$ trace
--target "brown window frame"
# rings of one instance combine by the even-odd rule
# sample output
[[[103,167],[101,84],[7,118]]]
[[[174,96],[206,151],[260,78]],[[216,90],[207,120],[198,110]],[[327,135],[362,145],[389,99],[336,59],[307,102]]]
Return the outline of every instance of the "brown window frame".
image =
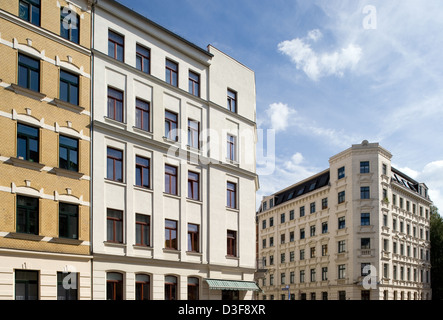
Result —
[[[174,112],[167,110],[165,110],[165,135],[167,139],[174,141],[178,141],[178,114]],[[174,115],[176,119],[174,119],[168,116],[170,115]],[[173,138],[172,133],[176,134]],[[173,125],[173,124],[175,124],[175,129]],[[166,131],[166,127],[167,125],[167,129]],[[175,130],[175,132],[172,131]]]
[[[137,155],[136,156],[136,176],[135,178],[136,186],[144,188],[150,188],[151,170],[151,159],[149,158]],[[146,185],[145,182],[143,179],[144,174],[143,173],[144,169],[148,171],[148,180]],[[143,160],[148,160],[148,165],[140,164],[142,163],[137,162],[138,158],[145,159]],[[141,172],[140,176],[141,184],[137,184],[137,171],[140,170]]]
[[[165,300],[173,300],[177,299],[178,293],[178,284],[177,286],[178,279],[176,276],[170,275],[166,275],[165,278]],[[175,282],[167,282],[166,279],[168,277],[173,277],[175,280]],[[175,291],[175,295],[172,293],[174,293],[173,290]]]
[[[149,132],[151,132],[151,123],[150,125],[151,120],[151,116],[150,111],[151,111],[151,107],[149,102],[138,98],[136,98],[136,107],[135,105],[136,113],[136,128]],[[144,118],[144,113],[147,113],[148,117],[147,126],[147,128],[145,128],[145,124],[143,120]],[[137,126],[137,123],[138,115],[140,112],[140,126]],[[147,110],[140,105],[139,103],[147,104]]]
[[[107,242],[120,243],[124,243],[124,233],[123,235],[124,229],[124,212],[121,210],[107,208],[107,212],[106,221],[112,221],[113,230],[112,233],[112,239],[109,239],[109,235],[107,234],[106,236]],[[108,211],[114,211],[120,213],[121,213],[121,218],[112,217],[108,216]],[[117,232],[117,222],[121,222],[121,226],[119,228],[121,232],[121,240],[120,242],[117,238],[116,240]]]
[[[200,252],[199,248],[200,230],[200,226],[197,224],[188,223],[188,252]],[[189,226],[196,226],[198,231],[190,230]]]
[[[231,230],[227,230],[227,256],[236,257],[237,255],[237,231]]]
[[[196,120],[190,119],[188,119],[188,145],[193,148],[198,149],[200,149],[200,122]],[[195,128],[191,126],[191,123],[195,123],[197,124],[197,128]],[[194,139],[196,135],[197,141],[197,146],[194,145]]]
[[[237,183],[227,181],[227,202],[226,206],[229,208],[233,209],[237,209]],[[233,188],[230,188],[230,186],[233,186]],[[233,195],[233,200],[232,198]]]
[[[165,249],[174,250],[178,250],[178,221],[170,219],[165,219]],[[174,228],[167,226],[167,225],[166,221],[173,222],[175,223],[175,227]],[[175,245],[174,247],[172,236],[172,232],[175,231]],[[166,237],[166,232],[170,233],[169,234],[169,241]]]
[[[125,118],[124,105],[124,91],[108,86],[107,97],[107,117],[110,119],[121,122],[124,122]],[[121,104],[121,120],[117,118],[117,103],[120,102]],[[110,113],[110,103],[112,100],[113,104],[113,115],[111,118]],[[116,95],[112,95],[113,92],[117,94],[121,94],[121,98],[117,97]]]
[[[238,102],[237,92],[233,90],[228,88],[227,91],[227,106],[228,110],[232,112],[237,113],[237,105],[238,107],[237,100]]]
[[[165,74],[165,81],[171,85],[175,87],[178,87],[179,79],[179,64],[169,59],[166,59],[165,65],[165,69],[166,73],[169,73],[169,80],[168,82],[168,78]],[[175,74],[176,76],[176,83],[177,81],[176,85],[173,80],[173,75]],[[174,65],[175,68],[172,68],[172,67],[168,65],[168,63]]]
[[[190,171],[188,171],[188,198],[194,200],[200,200],[200,174],[196,172]],[[194,194],[194,188],[195,184],[197,187],[196,194]],[[196,179],[195,177],[196,175]]]
[[[135,292],[136,298],[136,300],[150,300],[151,280],[151,276],[147,274],[143,274],[139,273],[141,274],[136,274],[136,278],[137,280],[137,276],[140,275],[147,276],[149,280],[147,281],[135,281],[136,288]],[[137,289],[140,285],[141,287],[141,299],[137,299]],[[145,297],[145,286],[147,286],[147,288],[146,299]]]
[[[140,57],[141,59],[141,67],[140,69],[136,68],[139,70],[145,73],[150,74],[151,70],[151,60],[150,55],[151,57],[151,52],[150,48],[148,48],[142,45],[137,43],[136,46],[136,64],[137,62],[137,57]],[[147,51],[148,52],[148,56],[147,57],[144,53],[140,52],[139,48]],[[145,60],[147,60],[147,66],[148,72],[144,71],[145,64]],[[136,66],[137,68],[137,63]]]
[[[122,182],[124,181],[123,174],[124,169],[123,168],[124,163],[123,158],[124,158],[124,154],[123,150],[118,149],[111,147],[108,146],[107,149],[107,160],[110,159],[113,161],[113,177],[111,178],[107,176],[106,178],[109,180],[113,181]],[[116,178],[116,161],[121,161],[121,173],[120,171],[121,177],[121,181],[117,179]],[[122,156],[121,158],[118,158],[111,155],[109,155],[108,150],[110,149],[114,150],[120,152],[121,152]],[[107,169],[107,174],[108,172],[108,167]]]
[[[200,279],[197,277],[188,277],[188,282],[187,287],[188,285],[188,300],[199,300],[199,296]],[[196,283],[192,282],[189,281],[190,279],[194,279],[197,280]],[[189,291],[194,291],[195,295],[196,296],[192,296],[191,292]]]
[[[178,195],[178,167],[166,164],[165,163],[165,193],[167,193],[173,195]],[[171,169],[173,168],[175,170],[175,174],[169,173],[167,170],[168,168]],[[167,185],[166,181],[168,181],[166,179],[168,179],[169,183]],[[169,190],[167,190],[167,186],[169,185]],[[175,190],[175,192],[173,188],[171,187],[174,186]],[[171,183],[174,182],[173,184]]]
[[[117,274],[121,276],[122,278],[122,280],[112,280],[106,279],[107,287],[106,289],[107,293],[107,299],[110,300],[123,300],[124,294],[124,289],[123,285],[124,283],[123,278],[123,274],[119,272],[108,272],[107,275],[108,277],[108,274]],[[108,285],[111,285],[112,287],[113,295],[112,299],[108,299]],[[118,289],[121,290],[121,299],[117,299],[117,291]]]
[[[227,134],[227,158],[232,161],[236,161],[236,136],[229,134]]]
[[[119,33],[112,30],[108,29],[108,50],[109,50],[109,42],[110,43],[112,43],[114,48],[113,56],[109,55],[109,51],[108,52],[108,55],[114,59],[118,61],[124,62],[125,60],[125,39],[124,35],[120,34]],[[116,49],[120,46],[121,46],[123,50],[122,51],[122,59],[119,59],[117,54],[118,50]],[[123,41],[119,42],[113,39],[111,39],[110,35],[111,33],[122,40]]]
[[[136,239],[135,244],[138,246],[144,246],[149,247],[150,245],[150,240],[151,234],[150,230],[151,224],[151,217],[148,215],[136,213]],[[141,226],[140,231],[141,229],[141,233],[140,238],[142,242],[140,243],[137,242],[137,226],[139,225]],[[138,215],[139,216],[145,216],[149,219],[148,220],[147,222],[137,220]],[[147,230],[147,239],[148,243],[144,243],[144,228],[148,229]]]
[[[188,92],[193,95],[199,97],[200,97],[200,74],[197,73],[190,70],[189,71],[189,77],[188,75],[189,83],[189,88]],[[197,80],[193,79],[196,78],[197,78]],[[197,91],[196,93],[196,89],[197,87]]]

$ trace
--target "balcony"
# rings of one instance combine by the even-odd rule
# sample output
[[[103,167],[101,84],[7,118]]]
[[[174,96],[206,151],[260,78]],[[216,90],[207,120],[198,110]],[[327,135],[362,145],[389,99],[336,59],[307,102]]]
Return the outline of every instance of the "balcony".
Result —
[[[358,256],[361,257],[374,257],[374,249],[359,249]]]

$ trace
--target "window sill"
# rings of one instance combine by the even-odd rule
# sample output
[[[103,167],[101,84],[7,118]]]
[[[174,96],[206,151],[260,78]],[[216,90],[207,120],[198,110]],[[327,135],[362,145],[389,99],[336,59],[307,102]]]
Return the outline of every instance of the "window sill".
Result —
[[[133,185],[133,188],[137,190],[139,190],[145,192],[152,193],[153,191],[153,189],[149,187],[144,187],[137,185]]]
[[[235,208],[233,208],[226,206],[226,210],[229,211],[230,211],[234,212],[239,213],[239,209]]]
[[[201,258],[202,254],[201,252],[193,251],[186,251],[187,256],[188,255],[195,256],[200,256]]]
[[[176,194],[172,194],[165,192],[163,192],[163,195],[167,197],[173,198],[179,200],[181,199],[180,195]]]
[[[126,129],[127,125],[125,122],[123,122],[110,118],[106,116],[104,118],[105,122],[114,126],[120,127],[122,129]]]
[[[23,240],[36,241],[40,241],[45,237],[43,236],[33,234],[21,233],[14,232],[10,232],[4,237],[6,238],[10,238]]]
[[[36,100],[41,101],[46,97],[46,95],[42,93],[26,88],[20,86],[16,84],[11,84],[8,88],[17,94],[23,95]]]
[[[86,109],[77,105],[72,104],[68,102],[54,98],[51,102],[51,104],[56,105],[57,107],[65,109],[73,112],[80,113],[84,111]]]
[[[186,199],[187,201],[193,203],[202,205],[200,204],[202,204],[202,200],[189,198],[187,197]]]
[[[231,260],[239,260],[240,258],[236,256],[228,255],[226,255],[225,258]]]
[[[71,178],[76,179],[80,179],[85,174],[78,172],[69,170],[61,168],[54,167],[53,170],[56,175]]]
[[[138,249],[142,250],[151,251],[153,248],[151,246],[147,245],[136,244],[134,245],[133,246],[134,249]]]
[[[163,248],[163,252],[165,253],[169,253],[178,254],[181,252],[177,249],[171,248]]]
[[[164,142],[171,144],[176,144],[181,142],[178,139],[176,140],[171,139],[165,136],[162,137]]]
[[[225,161],[227,163],[238,167],[239,166],[239,162],[235,160],[233,160],[226,158]]]
[[[83,241],[78,239],[64,238],[60,238],[54,237],[48,242],[60,244],[75,245],[77,246],[83,243]]]
[[[126,183],[124,182],[117,181],[106,178],[103,180],[107,183],[116,185],[126,187]]]
[[[107,246],[114,247],[125,248],[126,246],[126,244],[124,243],[109,241],[104,241],[104,245]]]
[[[14,166],[24,167],[24,168],[40,171],[45,167],[45,165],[40,163],[31,161],[29,160],[25,160],[20,157],[20,158],[11,157],[10,160]]]
[[[133,126],[133,131],[139,134],[141,134],[150,138],[153,138],[153,132],[149,131]]]

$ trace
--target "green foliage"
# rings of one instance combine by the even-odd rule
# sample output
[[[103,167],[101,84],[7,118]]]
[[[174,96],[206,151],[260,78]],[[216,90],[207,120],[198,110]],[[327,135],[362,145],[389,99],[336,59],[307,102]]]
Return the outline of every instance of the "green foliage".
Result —
[[[439,215],[437,207],[431,205],[430,228],[431,254],[431,277],[432,295],[434,300],[443,300],[443,217]]]

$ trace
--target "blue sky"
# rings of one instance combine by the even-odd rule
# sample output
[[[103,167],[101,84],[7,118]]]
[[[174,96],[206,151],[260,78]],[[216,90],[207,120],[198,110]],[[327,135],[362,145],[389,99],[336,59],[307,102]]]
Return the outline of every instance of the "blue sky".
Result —
[[[351,0],[347,1],[243,0],[119,0],[125,5],[203,48],[211,44],[254,70],[256,77],[257,121],[259,129],[275,129],[275,169],[272,175],[260,174],[265,172],[259,152],[258,167],[261,188],[257,194],[257,202],[265,194],[270,194],[327,168],[330,156],[364,140],[378,142],[393,154],[393,165],[415,179],[428,185],[431,198],[443,214],[443,44],[443,6],[440,0],[414,1]]]

